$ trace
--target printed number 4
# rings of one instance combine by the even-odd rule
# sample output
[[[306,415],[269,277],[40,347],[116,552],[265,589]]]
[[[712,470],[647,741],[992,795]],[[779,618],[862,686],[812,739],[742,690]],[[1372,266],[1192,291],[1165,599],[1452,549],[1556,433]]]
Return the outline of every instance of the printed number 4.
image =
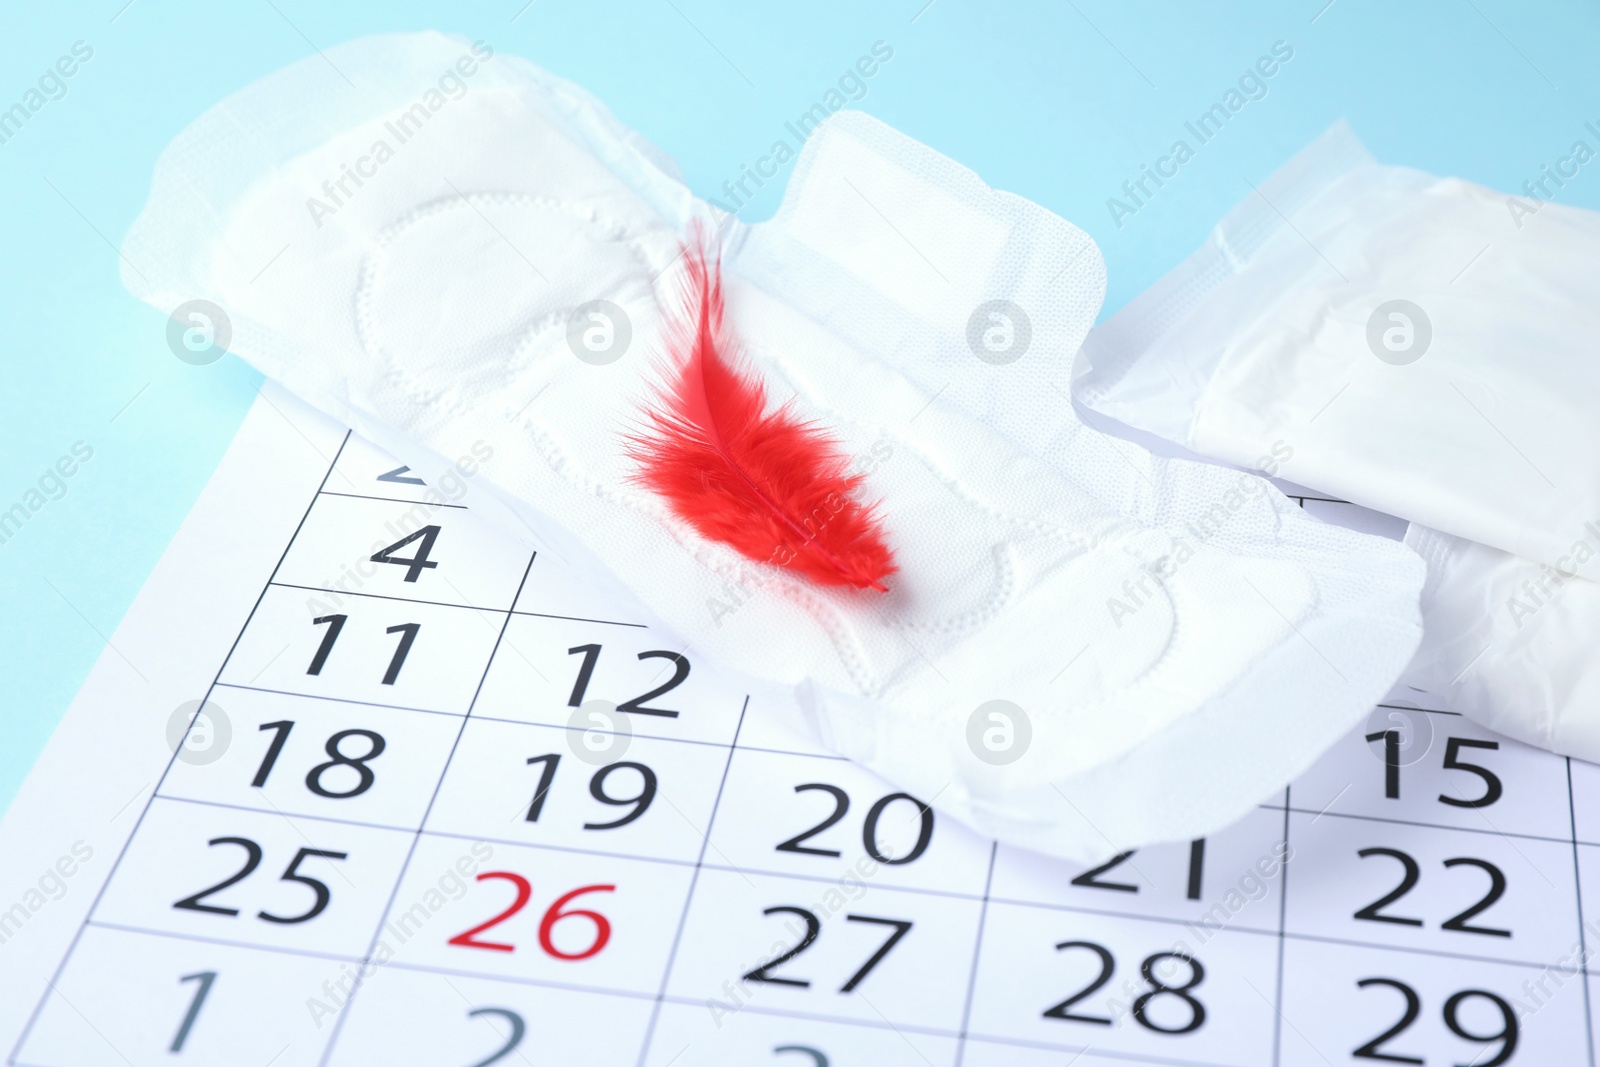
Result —
[[[399,565],[407,568],[403,581],[415,584],[423,569],[437,568],[437,562],[428,559],[441,529],[438,525],[428,525],[371,555],[370,561]],[[395,556],[395,551],[419,539],[421,543],[411,558]]]

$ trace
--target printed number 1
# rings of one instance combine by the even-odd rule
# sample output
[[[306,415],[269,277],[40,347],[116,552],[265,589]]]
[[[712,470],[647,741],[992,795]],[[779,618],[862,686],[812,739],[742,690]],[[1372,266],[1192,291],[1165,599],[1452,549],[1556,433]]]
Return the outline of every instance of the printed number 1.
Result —
[[[1369,742],[1382,740],[1384,747],[1385,779],[1385,798],[1390,799],[1400,799],[1400,747],[1401,737],[1398,729],[1389,729],[1365,735],[1365,740]]]
[[[313,626],[327,625],[328,627],[306,671],[308,675],[319,675],[348,617],[344,614],[332,614],[313,619]]]
[[[198,985],[189,1007],[169,1047],[170,1053],[180,1053],[183,1049],[186,1041],[217,976],[216,971],[206,971],[180,977],[180,984],[197,981]]]
[[[402,634],[392,658],[382,680],[383,685],[394,685],[420,628],[420,624],[408,623],[389,627],[385,632],[391,634],[398,633]]]

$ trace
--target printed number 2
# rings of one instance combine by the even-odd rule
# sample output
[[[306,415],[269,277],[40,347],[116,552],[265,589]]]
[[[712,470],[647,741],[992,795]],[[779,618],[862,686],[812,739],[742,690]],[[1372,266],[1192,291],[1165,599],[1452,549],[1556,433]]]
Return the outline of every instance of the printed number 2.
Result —
[[[469,1010],[467,1014],[469,1018],[492,1016],[503,1020],[510,1026],[510,1031],[500,1048],[484,1059],[476,1061],[471,1067],[487,1067],[502,1060],[519,1046],[525,1034],[526,1028],[525,1021],[520,1014],[510,1009],[487,1007]]]

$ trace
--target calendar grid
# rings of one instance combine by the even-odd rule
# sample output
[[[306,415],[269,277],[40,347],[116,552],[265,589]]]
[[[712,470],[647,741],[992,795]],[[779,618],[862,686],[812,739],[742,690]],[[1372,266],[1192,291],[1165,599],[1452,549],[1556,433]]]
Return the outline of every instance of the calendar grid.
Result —
[[[630,622],[548,614],[514,609],[509,611],[455,602],[429,600],[355,591],[341,591],[340,595],[474,611],[527,617],[556,619],[600,625],[648,629],[646,624]],[[274,581],[268,585],[275,588],[289,588],[318,593],[327,593],[325,588],[294,583]],[[346,498],[357,499],[385,499],[381,498],[364,498],[354,494],[340,494]]]
[[[1433,828],[1441,825],[1421,821],[1326,811],[1319,811],[1303,808],[1290,808],[1291,813],[1304,815],[1419,828]],[[1535,841],[1565,845],[1574,843],[1571,838],[1531,834],[1511,831],[1452,825],[1447,828],[1460,832],[1496,838]]]
[[[1585,1008],[1584,1017],[1589,1067],[1595,1067],[1595,1052],[1592,995],[1590,988],[1590,971],[1582,887],[1583,883],[1579,852],[1579,835],[1577,826],[1576,797],[1573,782],[1571,757],[1563,757],[1567,785],[1569,825],[1571,829],[1573,863],[1579,951],[1581,964],[1579,975],[1583,991]]]
[[[101,883],[83,921],[75,931],[73,937],[35,1006],[7,1059],[13,1064],[27,1040],[51,991],[55,989],[79,944],[84,930],[89,924],[146,817],[181,750],[181,743],[173,751],[105,878]],[[209,702],[224,670],[265,597],[268,587],[287,557],[295,538],[303,527],[352,436],[352,431],[346,430],[341,442],[295,528],[245,619],[239,628],[227,654],[215,673],[185,732],[192,729],[205,703]]]
[[[434,709],[297,692],[286,690],[221,682],[218,687],[250,691],[300,699],[324,701],[455,718],[461,718],[460,713]],[[730,747],[723,742],[632,731],[629,737],[722,749]],[[740,751],[754,751],[848,762],[848,757],[773,747],[741,745]],[[498,722],[549,730],[568,731],[569,727],[547,723],[528,722],[524,720],[476,713],[471,717],[476,721]],[[596,727],[590,733],[611,734],[616,732]]]
[[[336,1047],[351,1005],[360,993],[364,979],[363,971],[376,952],[378,944],[418,844],[425,831],[428,815],[432,809],[478,698],[510,621],[512,613],[507,609],[501,622],[501,627],[458,728],[454,742],[435,783],[433,792],[412,837],[408,851],[396,877],[387,902],[378,920],[352,987],[335,1021],[319,1063],[325,1067]],[[515,603],[538,555],[535,551],[530,555],[511,603]]]
[[[725,788],[729,769],[738,746],[738,740],[749,705],[749,696],[745,696],[724,764],[705,830],[701,836],[701,843],[672,941],[646,1029],[637,1062],[638,1067],[644,1067],[659,1019],[662,1004],[665,999],[673,968],[704,863],[705,852],[710,846],[710,837]]]
[[[1285,858],[1280,874],[1277,926],[1277,940],[1275,985],[1273,1007],[1272,1066],[1277,1067],[1281,1061],[1281,1050],[1283,1017],[1283,993],[1286,940],[1286,922],[1289,874],[1291,815],[1292,807],[1291,786],[1285,786],[1283,797],[1283,826],[1282,837],[1285,853]]]
[[[991,842],[988,863],[971,964],[969,971],[956,1050],[955,1067],[963,1067],[973,998],[976,990],[979,960],[983,942],[983,929],[987,917],[996,859],[998,852],[998,842]]]
[[[239,791],[185,795],[182,768],[175,772],[178,751],[174,751],[7,1061],[25,1067],[20,1057],[29,1052],[29,1060],[39,1059],[26,1044],[52,994],[66,998],[57,986],[71,967],[73,975],[84,969],[72,964],[85,932],[91,928],[128,937],[155,938],[178,944],[216,946],[226,960],[226,951],[247,955],[264,952],[261,958],[339,964],[347,972],[354,968],[354,979],[321,1046],[303,1046],[311,1061],[321,1065],[349,1062],[368,1048],[363,1042],[371,1041],[376,1013],[392,1012],[398,1003],[396,990],[438,989],[441,980],[464,998],[468,995],[454,985],[457,980],[468,988],[519,988],[535,999],[528,1003],[571,1004],[574,996],[598,998],[629,1020],[618,1024],[612,1056],[604,1062],[620,1062],[623,1042],[637,1067],[660,1067],[702,1042],[684,1063],[720,1049],[708,1036],[707,1010],[720,1033],[727,1016],[718,1017],[716,983],[730,977],[742,984],[750,975],[734,978],[746,965],[751,949],[760,949],[760,942],[751,940],[754,929],[770,935],[777,928],[746,926],[735,953],[713,943],[718,925],[734,926],[752,902],[758,912],[763,903],[778,904],[793,899],[795,906],[774,908],[776,911],[802,912],[801,903],[813,906],[825,917],[821,946],[850,944],[850,967],[858,966],[870,948],[865,931],[872,928],[858,926],[856,912],[867,913],[863,921],[880,924],[902,922],[915,932],[907,935],[907,945],[939,944],[935,949],[911,949],[928,953],[916,960],[915,981],[926,983],[917,996],[941,998],[937,1010],[878,999],[895,993],[885,979],[894,968],[886,965],[871,985],[854,999],[825,992],[841,980],[826,969],[830,966],[822,947],[788,970],[780,970],[786,976],[804,976],[808,982],[787,977],[763,980],[816,988],[823,996],[804,994],[812,999],[786,1000],[780,994],[764,991],[783,987],[760,986],[759,997],[741,1001],[737,996],[728,1013],[747,1013],[717,1040],[744,1029],[752,1033],[791,1033],[771,1020],[789,1020],[797,1024],[792,1031],[808,1044],[791,1044],[788,1049],[807,1049],[812,1040],[825,1045],[825,1035],[844,1044],[870,1048],[875,1040],[898,1062],[910,1051],[929,1063],[954,1063],[956,1067],[989,1067],[1004,1062],[1046,1063],[1045,1055],[1066,1053],[1089,1057],[1091,1060],[1172,1065],[1175,1067],[1299,1067],[1354,1048],[1363,1037],[1371,1038],[1381,1026],[1347,1036],[1342,1031],[1329,1043],[1327,1031],[1318,1029],[1323,1005],[1305,1000],[1305,974],[1341,953],[1362,963],[1339,978],[1368,974],[1403,979],[1422,986],[1423,962],[1434,961],[1444,991],[1463,991],[1455,995],[1490,996],[1476,988],[1497,989],[1514,996],[1512,983],[1531,976],[1524,988],[1551,971],[1553,952],[1550,938],[1528,935],[1522,925],[1527,917],[1510,922],[1503,911],[1489,912],[1490,925],[1518,926],[1515,958],[1511,958],[1511,941],[1497,941],[1492,937],[1464,937],[1460,933],[1425,938],[1388,937],[1396,927],[1349,921],[1351,908],[1369,899],[1365,896],[1353,903],[1328,895],[1325,881],[1332,857],[1338,855],[1348,865],[1359,846],[1398,843],[1421,859],[1407,858],[1408,865],[1424,869],[1425,881],[1439,876],[1438,857],[1489,857],[1511,871],[1511,852],[1538,871],[1556,873],[1546,861],[1557,846],[1563,854],[1570,849],[1572,887],[1576,894],[1577,948],[1584,965],[1577,971],[1582,986],[1583,1041],[1589,1064],[1595,1067],[1586,931],[1584,928],[1583,847],[1596,845],[1583,836],[1596,836],[1587,824],[1580,826],[1578,785],[1574,782],[1573,760],[1564,760],[1567,809],[1563,836],[1551,822],[1519,817],[1504,803],[1489,813],[1464,802],[1447,808],[1432,805],[1431,795],[1439,784],[1429,778],[1416,785],[1411,763],[1405,765],[1407,804],[1387,808],[1369,793],[1366,800],[1346,798],[1363,773],[1377,770],[1385,763],[1345,766],[1340,772],[1349,777],[1323,781],[1321,794],[1315,785],[1302,786],[1300,778],[1274,802],[1256,806],[1248,832],[1236,834],[1231,846],[1227,842],[1233,827],[1201,842],[1137,850],[1139,859],[1103,876],[1104,880],[1083,882],[1071,875],[1082,868],[1018,851],[986,839],[980,839],[955,823],[939,821],[939,846],[950,850],[943,860],[926,859],[914,866],[902,867],[908,860],[885,861],[884,876],[863,875],[859,891],[882,904],[841,906],[824,912],[814,901],[845,885],[844,877],[824,873],[834,867],[815,856],[833,857],[844,867],[839,848],[859,831],[868,855],[876,859],[879,840],[873,815],[860,816],[866,806],[863,790],[891,790],[837,754],[806,748],[799,738],[788,738],[795,747],[782,747],[787,734],[773,730],[769,717],[750,714],[751,701],[761,697],[745,692],[734,719],[732,701],[676,736],[665,724],[685,724],[689,719],[653,719],[646,708],[631,720],[650,732],[581,730],[572,721],[531,721],[557,713],[550,708],[520,718],[524,706],[508,702],[502,668],[522,670],[518,660],[545,682],[550,705],[566,699],[567,686],[574,684],[568,679],[552,684],[536,663],[540,655],[534,644],[540,641],[555,646],[555,663],[574,663],[560,660],[560,653],[570,642],[585,640],[581,626],[606,627],[605,656],[627,661],[626,652],[616,654],[612,642],[625,642],[622,633],[649,631],[643,624],[585,617],[583,598],[532,602],[531,607],[553,606],[556,610],[530,611],[522,599],[531,587],[537,553],[517,557],[522,563],[514,592],[502,608],[477,607],[479,603],[500,603],[503,590],[478,574],[476,583],[471,568],[424,581],[421,586],[391,586],[409,592],[413,587],[437,593],[446,586],[460,599],[451,601],[395,595],[367,588],[309,584],[319,577],[315,570],[351,559],[347,540],[318,557],[314,551],[317,527],[307,527],[314,520],[322,523],[320,528],[326,538],[330,524],[349,517],[363,502],[465,510],[465,506],[326,489],[333,474],[343,473],[340,465],[354,439],[347,431],[308,508],[302,515],[205,693],[207,703],[219,688],[264,702],[263,707],[276,709],[306,702],[320,708],[324,724],[347,709],[375,709],[380,712],[397,712],[393,730],[382,726],[383,734],[403,740],[407,736],[435,739],[433,751],[443,753],[442,764],[426,764],[432,790],[426,784],[415,785],[417,806],[337,808],[351,813],[331,815],[314,800],[280,808],[265,792],[259,796],[267,807],[237,802]],[[158,838],[161,821],[150,813],[158,808],[163,811],[213,809],[263,819],[275,813],[298,831],[295,823],[303,819],[308,827],[339,825],[392,839],[397,861],[383,882],[368,882],[376,925],[362,948],[355,938],[367,926],[364,916],[359,927],[353,927],[348,951],[339,951],[339,941],[275,943],[251,933],[234,939],[194,931],[226,927],[185,927],[146,911],[150,922],[131,921],[114,906],[102,916],[102,902],[142,829],[152,822],[159,825],[145,832]],[[425,857],[442,855],[445,841],[536,851],[543,857],[538,863],[556,872],[563,870],[563,863],[585,870],[584,863],[604,872],[587,879],[617,884],[585,888],[627,889],[630,877],[635,889],[647,884],[665,902],[654,917],[655,930],[633,920],[628,928],[634,939],[645,933],[659,941],[657,949],[665,951],[635,958],[660,969],[653,990],[636,982],[636,989],[606,970],[499,968],[495,964],[506,957],[448,949],[442,955],[423,945],[416,956],[387,957],[378,950],[390,940],[386,931],[405,916],[401,912],[402,893],[427,870]],[[223,680],[233,667],[233,678],[242,678],[251,669],[249,656],[240,657],[244,668],[233,667],[242,644],[263,616],[265,604],[286,590],[332,596],[339,607],[328,611],[356,611],[345,603],[404,604],[436,611],[431,617],[424,611],[417,618],[446,620],[437,626],[429,622],[436,641],[442,639],[441,630],[473,630],[473,624],[456,628],[459,611],[473,612],[495,627],[490,645],[490,631],[479,627],[461,649],[488,649],[481,660],[474,658],[468,662],[485,664],[474,682],[465,670],[460,673],[459,700],[447,699],[456,690],[403,688],[392,690],[396,696],[413,698],[410,704],[360,699],[374,690],[343,691],[336,685],[322,693],[301,690],[316,687],[296,673],[266,677],[267,685],[244,684],[241,680]],[[679,783],[685,778],[685,769],[696,770],[686,811],[678,804],[688,794],[661,793],[662,801],[677,809],[688,828],[676,828],[686,836],[689,830],[698,835],[669,846],[638,836],[612,838],[607,835],[552,836],[541,823],[536,829],[525,825],[539,821],[533,813],[523,816],[529,805],[526,792],[516,793],[520,807],[499,834],[493,823],[462,820],[460,782],[481,777],[492,767],[481,762],[485,753],[507,744],[509,738],[531,739],[534,747],[517,752],[507,766],[520,766],[525,751],[540,752],[547,744],[540,738],[611,737],[613,743],[638,744],[647,750],[643,755],[629,756],[647,763],[624,763],[618,760],[594,772],[587,789],[595,801],[608,804],[633,804],[605,791],[604,772],[622,766],[644,768],[653,797],[656,773],[649,766],[677,768]],[[1181,989],[1196,989],[1196,1002],[1202,1001],[1210,1013],[1207,1032],[1228,1025],[1219,1020],[1226,1010],[1256,1027],[1248,1042],[1220,1043],[1215,1035],[1196,1044],[1176,1043],[1170,1036],[1145,1039],[1147,1030],[1170,1035],[1187,1032],[1179,1027],[1183,1010],[1176,996]],[[1097,999],[1084,999],[1094,990],[1084,985],[1084,978],[1063,966],[1064,956],[1049,954],[1062,946],[1083,948],[1089,942],[1111,946],[1103,949],[1109,959],[1113,947],[1118,984],[1108,984]],[[1440,929],[1440,914],[1446,917],[1458,906],[1452,898],[1422,899],[1422,890],[1382,920],[1389,923],[1413,923],[1431,936]],[[802,790],[833,790],[836,801],[850,786],[848,799],[841,801],[833,817],[774,849],[772,832],[781,827],[786,835],[825,814],[824,808],[808,814],[810,801],[794,799]],[[1219,921],[1210,918],[1235,890],[1248,884],[1239,876],[1250,877],[1252,856],[1260,870],[1263,894],[1276,893],[1276,899],[1258,910],[1236,911],[1230,904]],[[1415,715],[1425,719],[1460,723],[1449,727],[1451,734],[1480,737],[1463,717],[1443,709],[1419,709],[1400,704],[1379,704],[1385,711]],[[1177,976],[1163,981],[1184,981],[1182,967],[1186,960],[1193,978],[1189,986],[1163,986],[1153,980],[1143,968],[1158,957],[1174,957],[1179,961]],[[1421,994],[1426,1008],[1415,1025],[1439,1028],[1445,993],[1434,987]],[[1395,1038],[1377,1058],[1403,1061],[1421,1039],[1416,1033]],[[1133,993],[1155,990],[1154,1025],[1135,1009],[1133,1018],[1127,1014]],[[1041,1027],[1040,1008],[1075,989],[1081,993],[1057,1006],[1064,1010],[1068,1004],[1079,1014],[1055,1014],[1065,1024],[1050,1021],[1051,1011]],[[1504,985],[1455,976],[1455,971],[1472,965],[1488,968],[1504,977]],[[886,792],[871,809],[880,814],[899,798],[912,801],[933,826],[930,808],[906,794]],[[1390,869],[1377,870],[1393,859],[1396,849],[1366,848],[1358,854],[1385,853],[1389,858],[1356,868],[1367,875],[1389,876]],[[1252,1004],[1239,996],[1232,1004],[1225,1000],[1225,983],[1232,980],[1252,988],[1260,999]],[[514,914],[522,903],[473,931],[458,935],[450,943],[503,948],[509,953],[511,948],[461,940]],[[1177,864],[1176,855],[1187,857],[1187,874],[1169,882],[1151,876],[1167,874],[1160,863]],[[412,535],[390,548],[387,553],[417,537],[415,516],[401,522],[397,533],[393,523],[389,524],[390,533]],[[1027,948],[1018,940],[1017,930],[1039,944],[1044,962],[1018,962],[1027,959]],[[578,672],[580,680],[568,704],[558,709],[578,708],[578,695],[588,683],[593,660]],[[1422,844],[1427,839],[1412,831],[1439,834],[1446,843],[1432,855],[1424,855]],[[533,803],[538,809],[555,777],[555,762],[547,764],[549,775],[535,791]],[[1007,1002],[1016,1001],[1017,980],[1011,972],[1027,970],[1029,985],[1019,1008]],[[1281,850],[1281,862],[1272,876],[1261,865],[1269,847]],[[508,589],[515,571],[497,564],[482,573],[500,575]],[[469,999],[468,1004],[522,1003],[512,996]],[[785,809],[784,822],[774,823],[768,808],[778,803],[796,805]],[[380,774],[388,778],[404,770],[391,757]],[[789,957],[772,958],[775,953],[758,957],[767,961],[759,969],[778,967]],[[889,958],[887,943],[861,973]],[[1450,762],[1455,757],[1444,755],[1446,774],[1472,764]],[[318,500],[336,498],[345,503],[317,512]],[[788,942],[796,955],[818,937],[814,931],[803,944]],[[538,634],[534,642],[519,645],[514,632]],[[468,792],[469,800],[479,805],[492,792]],[[646,656],[681,656],[688,649],[640,654]],[[1295,867],[1296,897],[1290,898],[1290,861]],[[1429,1052],[1427,1064],[1457,1062]],[[851,799],[852,822],[828,831],[843,820]],[[298,559],[299,575],[285,570],[286,561]],[[597,659],[601,645],[580,645],[567,654],[592,648]],[[447,718],[458,720],[448,747]],[[545,1016],[539,1020],[545,1026],[560,1023],[559,1016]],[[500,676],[500,696],[491,694],[491,680]],[[1461,739],[1453,735],[1444,751],[1453,753]],[[1199,937],[1199,949],[1189,950],[1184,938]],[[292,713],[295,719],[315,720],[314,712]],[[1483,1020],[1461,1024],[1468,1036]],[[1498,743],[1469,740],[1465,744],[1496,748]],[[471,544],[471,536],[462,532],[453,544]],[[1097,871],[1114,868],[1132,852],[1101,867]],[[1440,762],[1439,746],[1430,749],[1433,766]],[[484,1011],[509,1011],[502,1008],[480,1008],[467,1013],[472,1017]],[[908,967],[905,948],[895,962],[902,968]],[[419,561],[427,558],[427,548],[411,550]],[[539,930],[547,952],[560,956],[548,947],[544,925]],[[1486,864],[1487,858],[1444,861]],[[1271,1008],[1272,1020],[1269,1035],[1264,1008]],[[1500,790],[1500,781],[1490,774],[1484,779]],[[1265,995],[1269,969],[1272,983],[1272,997]],[[1102,1021],[1097,1016],[1105,1017],[1105,1029],[1083,1024]],[[1447,1005],[1444,1023],[1456,1028]],[[1205,981],[1200,978],[1199,958],[1205,961]],[[87,951],[92,958],[96,941],[92,934]],[[431,511],[421,512],[423,522],[433,522]],[[159,897],[161,908],[177,894]],[[965,983],[955,976],[965,963]],[[596,943],[609,939],[609,924],[603,938],[597,932]],[[932,968],[928,960],[941,960],[946,966]],[[188,725],[189,732],[196,729],[198,712]],[[1456,789],[1462,782],[1449,778],[1449,788]],[[1166,860],[1157,857],[1158,849],[1168,849]],[[823,801],[825,795],[814,792],[810,800]],[[1502,841],[1498,854],[1488,842]],[[626,646],[629,649],[652,648],[649,644]],[[397,753],[404,746],[397,740],[391,747]],[[1318,1059],[1309,1060],[1306,1049],[1316,1052]],[[1385,812],[1395,810],[1409,817],[1396,817]],[[574,635],[571,640],[552,641],[555,637]],[[564,781],[573,773],[563,764]],[[543,629],[523,629],[536,621]],[[1515,1062],[1527,1064],[1528,1055],[1519,1056]],[[340,756],[334,747],[326,748],[330,756]],[[642,704],[656,694],[635,698]],[[529,757],[529,765],[548,757]],[[1039,1004],[1030,1004],[1035,992],[1039,993]],[[1369,841],[1360,828],[1373,830]],[[454,801],[451,798],[452,783],[458,788]],[[1469,933],[1493,932],[1467,927]],[[657,711],[656,714],[677,716],[677,712]],[[1170,945],[1173,951],[1150,953]],[[881,916],[903,916],[903,920],[890,920]],[[358,849],[350,849],[352,866]],[[309,829],[301,836],[310,845]],[[616,848],[605,847],[614,841],[622,841]],[[622,893],[614,897],[620,910]],[[572,974],[582,974],[581,981],[569,978]],[[594,912],[571,912],[576,915],[595,915]],[[395,974],[375,976],[392,968]],[[811,844],[784,850],[800,842]],[[1551,891],[1564,893],[1551,882]],[[1426,922],[1409,918],[1421,914]],[[259,677],[273,664],[262,666]],[[303,536],[314,548],[301,544]],[[1483,841],[1483,849],[1469,842]],[[1415,968],[1405,961],[1421,961]],[[520,1015],[516,1033],[522,1034]],[[1389,796],[1399,800],[1399,789]],[[1091,958],[1078,955],[1077,963]],[[617,917],[609,906],[605,913]],[[939,857],[937,846],[930,857]],[[924,1054],[924,1048],[940,1050]],[[497,877],[507,877],[505,872],[496,872]],[[1386,1010],[1388,1001],[1376,1008]],[[642,814],[649,801],[637,810]],[[554,1000],[539,1000],[539,997],[555,997]],[[961,956],[969,944],[970,954]],[[1370,1009],[1375,1001],[1363,1002]],[[600,842],[600,847],[591,847],[591,842]],[[838,785],[823,785],[822,782],[836,782]]]

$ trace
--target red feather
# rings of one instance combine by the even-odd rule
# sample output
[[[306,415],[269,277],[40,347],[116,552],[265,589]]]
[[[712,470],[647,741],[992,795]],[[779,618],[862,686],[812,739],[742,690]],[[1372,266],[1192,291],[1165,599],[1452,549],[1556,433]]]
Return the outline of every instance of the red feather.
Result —
[[[787,405],[768,411],[764,385],[741,365],[737,345],[724,332],[720,267],[708,265],[699,246],[684,250],[689,270],[681,316],[668,327],[669,344],[675,367],[646,414],[646,431],[628,438],[628,454],[640,465],[635,480],[664,497],[673,513],[707,539],[727,544],[751,560],[783,566],[820,584],[887,591],[882,581],[896,570],[875,505],[865,506],[853,499],[863,477],[849,472],[849,460],[839,443],[816,424],[800,420]]]

